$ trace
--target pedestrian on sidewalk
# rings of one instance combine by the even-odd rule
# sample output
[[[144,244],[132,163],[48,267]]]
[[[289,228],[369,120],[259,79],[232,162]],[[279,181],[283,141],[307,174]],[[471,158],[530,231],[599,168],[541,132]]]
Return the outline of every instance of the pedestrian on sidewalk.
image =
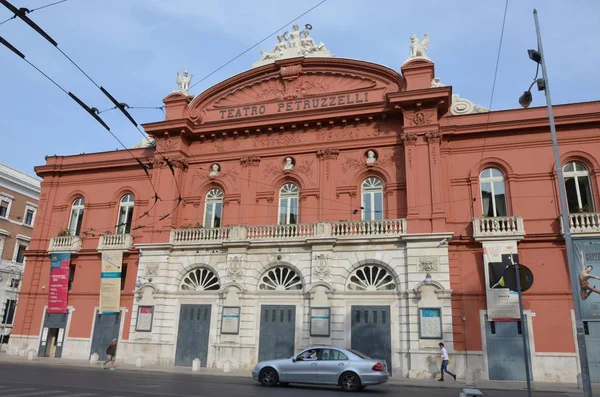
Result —
[[[438,381],[444,381],[444,372],[445,372],[454,378],[455,382],[456,380],[456,375],[449,371],[448,371],[447,367],[449,363],[449,358],[448,353],[444,346],[444,343],[440,342],[439,345],[441,352],[442,363],[441,366],[441,377]]]
[[[117,339],[113,339],[111,343],[108,347],[106,351],[107,357],[106,361],[102,364],[102,369],[105,369],[106,364],[107,364],[110,360],[111,364],[110,370],[115,370],[114,366],[116,357],[117,343]]]

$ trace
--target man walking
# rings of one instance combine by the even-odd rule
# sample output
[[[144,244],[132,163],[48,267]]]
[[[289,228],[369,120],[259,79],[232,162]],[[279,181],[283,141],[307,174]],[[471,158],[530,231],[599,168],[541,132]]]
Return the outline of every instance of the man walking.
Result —
[[[442,360],[441,369],[441,377],[438,381],[444,381],[444,372],[445,372],[454,378],[455,382],[456,380],[456,375],[448,371],[447,367],[449,362],[449,358],[448,353],[444,346],[444,343],[439,342],[439,346],[441,350],[441,356]]]
[[[102,364],[102,369],[105,369],[105,365],[110,361],[111,362],[111,366],[110,370],[115,370],[114,366],[116,357],[117,343],[117,339],[113,339],[111,343],[108,347],[106,351],[107,357],[106,361]]]

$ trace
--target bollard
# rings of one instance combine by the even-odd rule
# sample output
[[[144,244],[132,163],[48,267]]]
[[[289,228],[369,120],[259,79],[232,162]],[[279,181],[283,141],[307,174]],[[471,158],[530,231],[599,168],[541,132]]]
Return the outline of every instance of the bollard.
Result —
[[[193,360],[192,370],[195,371],[199,371],[201,366],[201,360],[197,358]]]
[[[223,370],[226,374],[227,373],[231,372],[231,362],[229,361],[227,361],[224,363]]]
[[[92,353],[90,357],[90,364],[92,365],[96,365],[98,362],[99,357],[97,353]]]
[[[29,350],[27,353],[27,357],[29,361],[35,360],[34,359],[36,351],[34,350]]]
[[[143,356],[139,356],[138,358],[137,356],[136,363],[136,367],[138,368],[142,368],[144,363],[143,362]]]

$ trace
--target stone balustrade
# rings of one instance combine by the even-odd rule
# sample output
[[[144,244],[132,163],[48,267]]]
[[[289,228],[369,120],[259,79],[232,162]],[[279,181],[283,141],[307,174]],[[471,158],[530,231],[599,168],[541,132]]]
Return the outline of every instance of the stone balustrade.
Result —
[[[205,242],[251,240],[281,240],[315,238],[333,237],[337,238],[376,237],[391,237],[406,234],[406,219],[396,219],[395,220],[338,222],[321,222],[304,224],[249,226],[235,226],[207,229],[172,229],[170,240],[172,245],[191,245]]]
[[[479,239],[510,238],[520,239],[525,236],[524,223],[522,216],[508,216],[506,217],[481,217],[473,219],[473,235],[476,240]]]
[[[600,235],[600,213],[594,212],[583,212],[581,213],[573,213],[569,215],[570,230],[571,234],[580,236],[583,235],[596,236]],[[561,228],[562,226],[562,217],[561,219]]]
[[[98,246],[98,251],[105,250],[131,250],[132,246],[133,239],[131,234],[105,234],[100,236]]]
[[[56,236],[50,238],[48,252],[79,252],[81,248],[82,239],[78,236]]]

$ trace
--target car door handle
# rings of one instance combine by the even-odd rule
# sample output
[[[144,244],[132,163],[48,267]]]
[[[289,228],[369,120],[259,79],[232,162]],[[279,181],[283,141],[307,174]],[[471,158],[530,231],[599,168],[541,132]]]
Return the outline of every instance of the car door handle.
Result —
[[[317,366],[317,363],[312,363],[311,366]]]
[[[342,363],[338,363],[338,366],[343,366],[346,364]]]

